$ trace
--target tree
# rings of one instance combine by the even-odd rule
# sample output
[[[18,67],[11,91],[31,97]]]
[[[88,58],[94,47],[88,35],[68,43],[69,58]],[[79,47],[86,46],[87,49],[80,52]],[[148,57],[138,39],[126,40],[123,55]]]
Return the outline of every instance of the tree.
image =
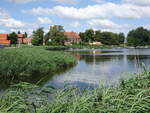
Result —
[[[35,45],[40,46],[38,45],[43,45],[43,43],[44,33],[43,28],[38,28],[37,30],[33,31],[33,33],[32,38],[33,36],[32,44]]]
[[[9,34],[9,39],[11,42],[11,44],[17,44],[18,43],[17,40],[18,42],[17,38],[17,34],[14,32],[13,32]]]
[[[21,34],[20,30],[19,32],[18,30],[18,34]]]
[[[107,32],[102,32],[101,34],[101,38],[98,40],[101,41],[103,44],[108,45],[119,45],[120,44],[119,41],[120,40],[118,34],[117,33]]]
[[[81,39],[83,43],[87,43],[95,41],[95,34],[93,29],[88,29],[84,32],[80,32],[79,34]]]
[[[45,34],[44,38],[44,42],[47,46],[48,45],[51,43],[49,42],[50,38],[50,30],[49,32]]]
[[[25,38],[29,37],[28,36],[27,32],[24,33]]]
[[[94,29],[93,31],[93,29],[89,29],[85,31],[85,33],[86,41],[89,42],[95,41]]]
[[[96,30],[98,31],[95,31],[95,41],[103,42],[102,41],[102,34],[100,30]]]
[[[64,33],[65,31],[63,27],[64,26],[57,25],[52,26],[50,27],[50,31],[45,35],[46,44],[48,44],[48,41],[51,40],[51,44],[55,44],[58,45],[56,44],[60,45],[64,45],[64,43],[67,39],[67,37]]]
[[[80,31],[79,35],[81,39],[82,42],[88,42],[87,37],[86,39],[85,33],[81,32]]]
[[[93,29],[89,29],[84,32],[82,32],[79,34],[83,43],[91,42],[96,41],[100,42],[106,45],[116,45],[123,44],[125,39],[125,37],[123,33],[119,33],[119,34],[111,32],[101,32],[100,30],[94,31]]]
[[[118,39],[120,44],[124,44],[125,40],[125,36],[124,33],[119,33],[118,35]]]
[[[142,46],[149,45],[150,43],[150,31],[142,27],[140,27],[134,30],[132,30],[128,33],[127,42],[128,45],[136,47],[137,46]]]

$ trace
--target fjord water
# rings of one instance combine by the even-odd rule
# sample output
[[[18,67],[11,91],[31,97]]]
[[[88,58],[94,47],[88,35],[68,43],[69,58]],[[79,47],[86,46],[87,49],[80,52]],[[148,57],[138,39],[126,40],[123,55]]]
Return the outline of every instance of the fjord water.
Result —
[[[139,73],[143,70],[142,69],[141,63],[143,63],[147,66],[150,65],[150,49],[81,49],[79,50],[73,50],[67,51],[71,53],[78,60],[77,65],[68,71],[54,76],[44,84],[46,85],[50,85],[56,87],[62,87],[65,83],[69,83],[75,86],[83,88],[92,87],[96,87],[101,84],[110,85],[117,83],[120,78],[125,77],[131,77],[132,75],[128,73]]]

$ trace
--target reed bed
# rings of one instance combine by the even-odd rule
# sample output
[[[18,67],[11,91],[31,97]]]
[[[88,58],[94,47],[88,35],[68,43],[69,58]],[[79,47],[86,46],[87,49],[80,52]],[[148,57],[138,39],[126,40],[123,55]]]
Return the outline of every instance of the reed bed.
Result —
[[[29,48],[25,47],[25,48],[4,49],[0,50],[0,78],[10,78],[19,77],[17,78],[25,77],[43,75],[43,76],[45,75],[54,73],[60,70],[74,65],[75,63],[75,58],[74,58],[68,54],[63,52],[48,51],[41,47],[33,47]]]
[[[84,89],[86,90],[80,90],[77,88],[67,86],[62,89],[52,89],[42,88],[26,83],[22,83],[17,85],[9,90],[1,97],[0,102],[0,112],[3,113],[150,113],[150,72],[146,71],[140,74],[139,74],[132,78],[124,80],[121,80],[118,86],[116,87],[110,87],[108,88],[104,87],[100,87],[96,89],[92,90]],[[53,91],[53,100],[49,101],[48,100],[48,96],[45,95],[48,94],[52,94]],[[28,99],[31,98],[34,97],[34,99]]]

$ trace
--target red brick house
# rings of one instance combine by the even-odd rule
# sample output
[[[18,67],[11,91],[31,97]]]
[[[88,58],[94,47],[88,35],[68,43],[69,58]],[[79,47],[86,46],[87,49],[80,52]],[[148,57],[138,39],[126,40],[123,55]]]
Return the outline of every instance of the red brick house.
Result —
[[[81,42],[81,40],[79,34],[75,32],[64,32],[64,33],[68,38],[68,40],[64,43],[68,44],[77,43],[77,44]]]
[[[34,38],[24,38],[23,41],[23,43],[28,45],[32,45],[32,39]]]
[[[25,35],[23,34],[17,34],[18,43],[21,44],[22,44],[25,37]]]
[[[10,39],[9,41],[8,38],[8,34],[0,34],[0,44],[5,45],[10,45],[11,43]]]
[[[23,34],[17,34],[18,43],[21,44],[25,43],[26,44],[30,45],[32,40],[32,38],[25,38],[25,35]],[[12,42],[8,39],[9,35],[10,34],[0,34],[0,44],[5,45],[10,45],[11,43]]]

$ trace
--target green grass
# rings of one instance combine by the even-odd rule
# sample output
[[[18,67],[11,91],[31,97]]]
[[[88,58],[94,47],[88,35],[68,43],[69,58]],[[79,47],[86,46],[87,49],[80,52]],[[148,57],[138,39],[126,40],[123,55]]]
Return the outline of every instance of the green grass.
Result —
[[[66,50],[70,48],[67,46],[45,46],[44,48],[47,50]]]
[[[26,83],[21,83],[17,85],[14,86],[4,94],[0,100],[0,112],[3,113],[149,113],[150,111],[150,73],[146,70],[142,73],[137,75],[132,78],[124,80],[123,81],[122,79],[118,85],[119,86],[106,88],[107,87],[102,87],[92,90],[84,89],[86,90],[79,90],[79,89],[68,86],[67,86],[63,89],[55,89],[42,88]],[[53,101],[48,101],[47,102],[48,98],[45,93],[50,94],[55,94]]]
[[[123,48],[123,44],[122,46],[114,45],[106,45],[96,46],[92,45],[94,46],[90,45],[82,45],[78,44],[80,45],[73,45],[67,46],[68,48],[77,49],[94,49],[92,48],[97,49],[106,49],[119,48]]]
[[[20,77],[18,78],[25,77],[43,75],[51,74],[59,71],[60,70],[65,69],[75,64],[75,58],[74,58],[68,54],[63,52],[48,51],[44,49],[42,48],[44,47],[24,47],[24,48],[6,49],[1,49],[0,52],[0,78],[9,78]]]
[[[119,46],[115,45],[117,46],[113,45],[108,45],[110,46],[106,45],[99,46],[85,45],[69,45],[67,46],[46,46],[44,47],[48,50],[61,50],[74,49],[106,49],[119,48],[125,48],[123,46]]]

